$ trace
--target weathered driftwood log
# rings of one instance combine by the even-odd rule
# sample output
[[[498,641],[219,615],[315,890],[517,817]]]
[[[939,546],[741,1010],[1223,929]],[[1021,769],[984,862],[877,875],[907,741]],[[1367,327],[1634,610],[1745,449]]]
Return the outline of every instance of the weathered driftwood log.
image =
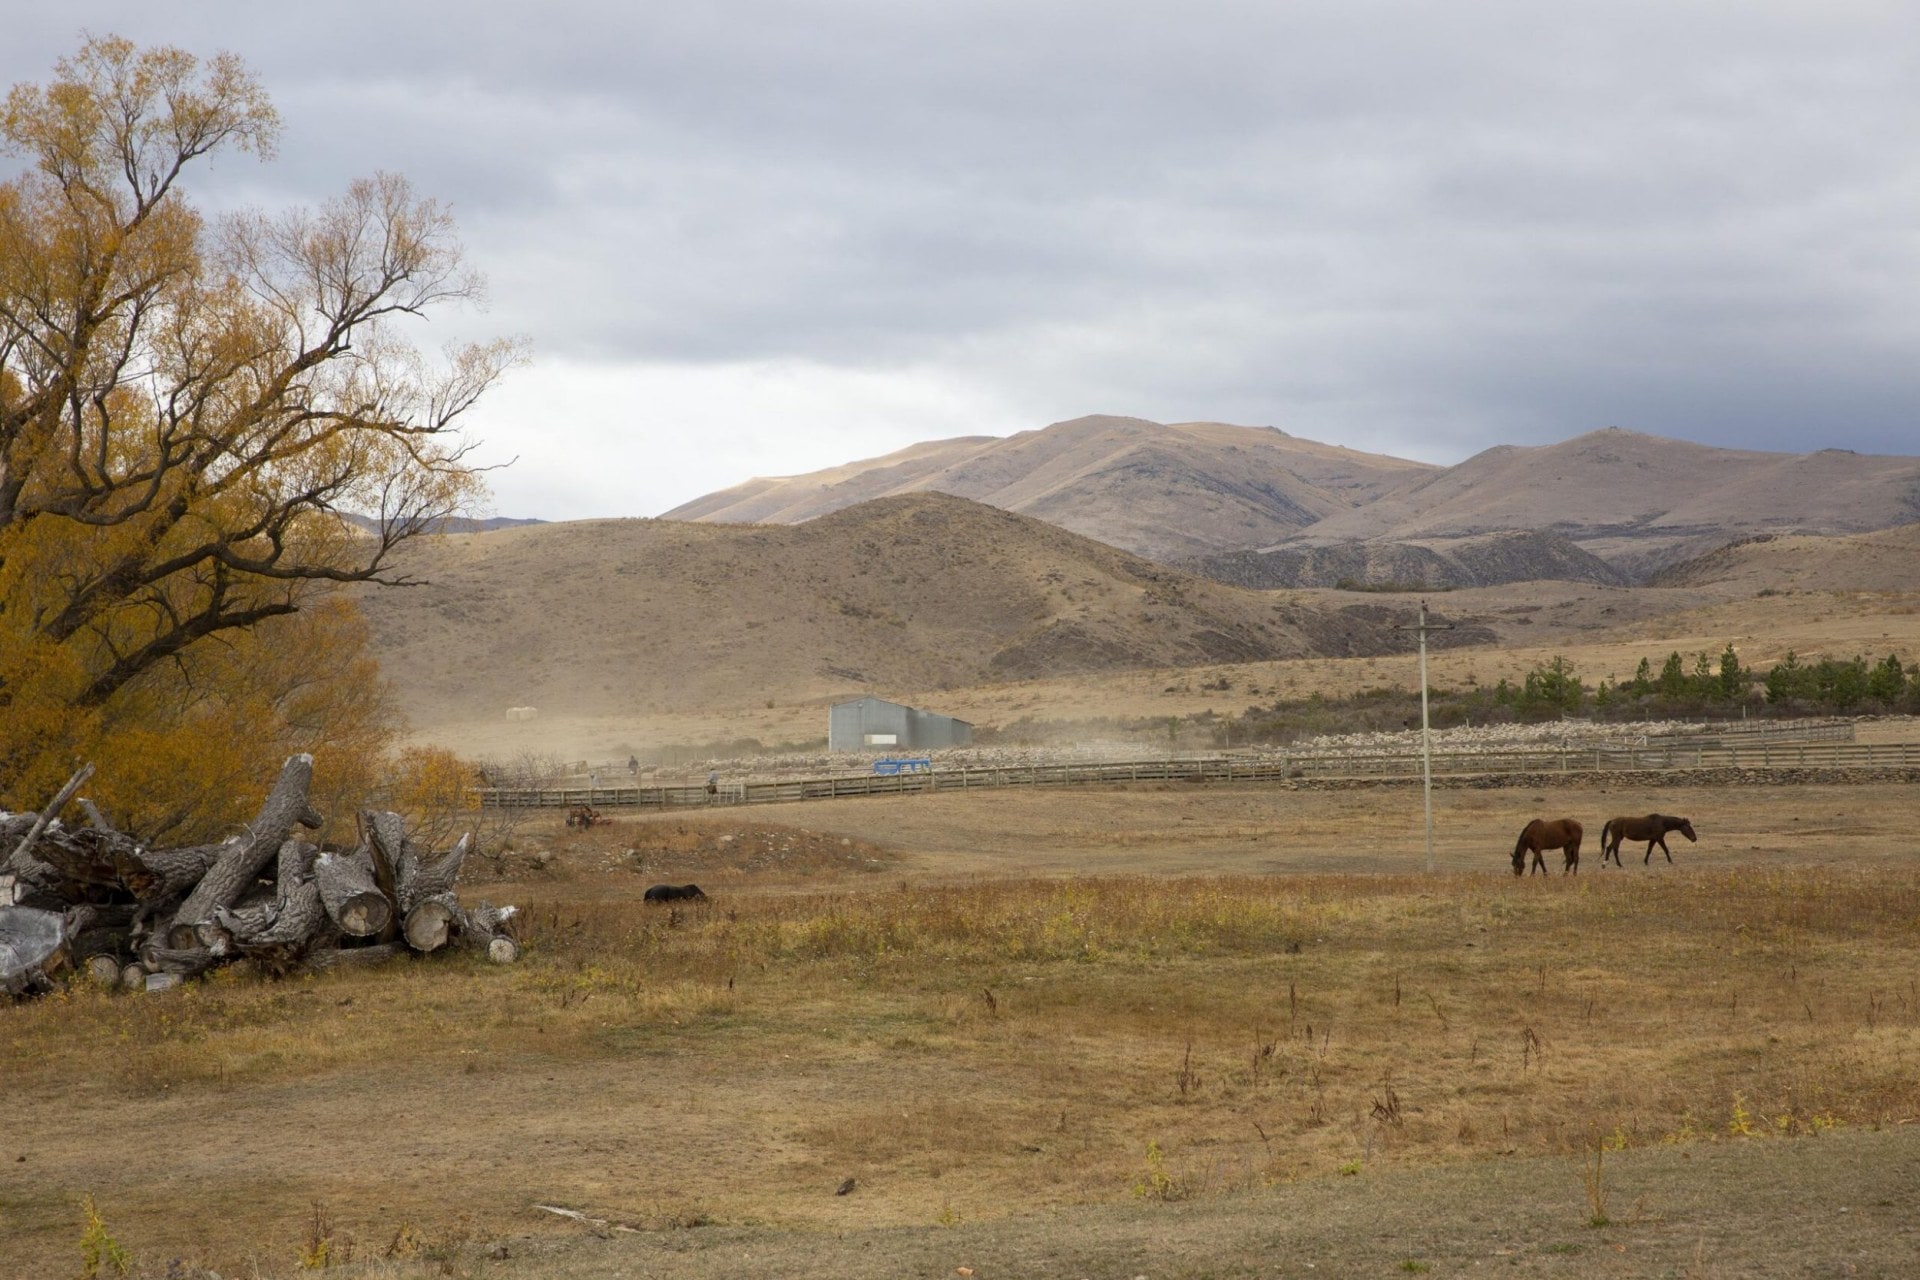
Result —
[[[326,915],[341,932],[351,937],[368,937],[380,935],[387,929],[393,918],[392,904],[376,885],[372,859],[363,848],[350,853],[321,853],[314,867],[314,880]]]
[[[303,753],[289,758],[245,837],[225,847],[175,913],[170,937],[177,945],[182,939],[181,930],[191,930],[212,918],[216,907],[232,907],[276,854],[296,823],[317,829],[324,821],[310,806],[307,797],[313,771],[313,757]]]
[[[19,995],[47,989],[67,961],[66,941],[61,916],[55,912],[25,907],[0,907],[0,993]]]

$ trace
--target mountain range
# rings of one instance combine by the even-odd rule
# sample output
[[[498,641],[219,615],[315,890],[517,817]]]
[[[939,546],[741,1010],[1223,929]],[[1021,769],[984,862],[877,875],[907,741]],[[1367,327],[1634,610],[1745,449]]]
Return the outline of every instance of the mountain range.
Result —
[[[1717,448],[1611,427],[1546,446],[1498,446],[1448,468],[1326,445],[1267,428],[1210,423],[1164,424],[1096,415],[1002,438],[963,436],[799,476],[752,480],[681,505],[664,518],[705,522],[798,523],[878,497],[930,491],[952,494],[1029,515],[1141,555],[1241,585],[1267,587],[1402,583],[1438,588],[1554,577],[1595,582],[1643,581],[1662,568],[1757,534],[1856,534],[1920,520],[1920,458],[1862,455],[1837,449],[1791,454]]]

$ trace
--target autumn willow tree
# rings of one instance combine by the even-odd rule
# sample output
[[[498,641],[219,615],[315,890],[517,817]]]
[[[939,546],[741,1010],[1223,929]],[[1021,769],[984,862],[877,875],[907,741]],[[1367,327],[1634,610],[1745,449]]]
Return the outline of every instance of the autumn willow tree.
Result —
[[[99,37],[59,64],[49,84],[13,87],[0,114],[0,144],[17,164],[0,188],[0,805],[23,806],[50,792],[80,753],[102,760],[96,792],[121,787],[122,821],[132,829],[203,826],[251,809],[259,790],[222,802],[237,780],[264,784],[288,748],[368,754],[392,723],[343,584],[399,582],[393,551],[473,500],[481,483],[458,422],[520,353],[510,340],[463,346],[429,360],[401,332],[411,320],[477,298],[482,283],[466,264],[447,210],[392,174],[364,180],[321,209],[204,219],[182,187],[195,163],[224,151],[272,156],[279,118],[261,86],[239,61]]]

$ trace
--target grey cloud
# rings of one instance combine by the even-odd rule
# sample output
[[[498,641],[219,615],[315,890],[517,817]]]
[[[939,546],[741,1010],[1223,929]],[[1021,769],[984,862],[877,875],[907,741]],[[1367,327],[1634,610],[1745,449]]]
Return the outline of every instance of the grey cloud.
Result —
[[[1600,3],[1213,3],[1162,7],[1000,2],[932,7],[892,3],[466,6],[458,13],[348,2],[306,26],[274,11],[81,1],[77,16],[34,14],[0,57],[0,80],[38,78],[84,27],[241,53],[259,69],[289,117],[286,155],[269,177],[239,176],[251,194],[316,200],[372,167],[399,168],[455,205],[475,256],[493,277],[497,327],[531,333],[543,351],[602,363],[803,359],[851,369],[938,365],[1035,408],[1029,425],[1090,410],[1273,423],[1303,435],[1446,460],[1497,442],[1550,440],[1608,422],[1726,444],[1912,451],[1917,209],[1915,42],[1898,5]]]

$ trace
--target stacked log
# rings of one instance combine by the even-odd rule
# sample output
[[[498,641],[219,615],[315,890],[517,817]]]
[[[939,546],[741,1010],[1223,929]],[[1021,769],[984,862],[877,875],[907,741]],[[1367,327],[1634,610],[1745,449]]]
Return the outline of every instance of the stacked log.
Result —
[[[398,813],[361,812],[355,848],[322,848],[295,832],[323,825],[308,800],[313,758],[299,754],[287,760],[260,810],[242,833],[222,843],[155,849],[113,828],[83,796],[76,801],[87,823],[69,829],[58,818],[93,771],[83,768],[40,814],[0,815],[0,993],[28,994],[49,989],[73,973],[121,987],[160,991],[219,965],[246,959],[270,974],[365,964],[464,945],[502,963],[518,958],[518,944],[511,935],[512,907],[462,906],[454,888],[472,837],[439,854],[411,842]]]

